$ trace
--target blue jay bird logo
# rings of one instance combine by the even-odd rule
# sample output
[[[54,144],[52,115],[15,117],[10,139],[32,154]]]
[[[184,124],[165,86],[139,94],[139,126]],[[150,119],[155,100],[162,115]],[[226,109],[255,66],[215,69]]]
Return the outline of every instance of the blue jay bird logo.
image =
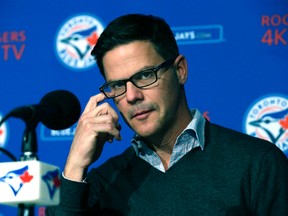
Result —
[[[95,60],[91,57],[90,53],[97,41],[104,28],[101,22],[93,16],[87,15],[77,15],[79,16],[74,16],[64,23],[60,29],[57,36],[56,41],[56,51],[57,55],[61,61],[63,63],[70,68],[78,70],[86,69],[95,65]]]
[[[267,96],[257,101],[249,110],[246,116],[245,125],[244,123],[245,128],[244,129],[247,134],[270,141],[276,145],[288,156],[288,99],[282,96]]]
[[[4,176],[0,177],[0,182],[7,184],[11,189],[13,192],[14,196],[16,196],[24,185],[25,183],[29,183],[33,178],[33,176],[29,174],[29,169],[28,165],[25,166],[19,169],[8,171]]]
[[[288,109],[286,109],[282,111],[278,111],[270,113],[265,114],[260,118],[256,120],[249,122],[250,125],[260,128],[265,132],[271,141],[271,142],[276,143],[279,139],[285,132],[288,128]]]
[[[76,53],[80,59],[81,60],[85,59],[84,58],[90,50],[93,45],[95,45],[98,39],[98,35],[95,33],[97,28],[96,26],[92,26],[91,28],[78,31],[72,33],[71,35],[60,40],[62,43],[66,44],[75,50]]]
[[[42,179],[45,183],[48,189],[49,195],[52,200],[56,192],[60,187],[59,170],[57,169],[53,171],[48,171],[44,176],[43,174]]]

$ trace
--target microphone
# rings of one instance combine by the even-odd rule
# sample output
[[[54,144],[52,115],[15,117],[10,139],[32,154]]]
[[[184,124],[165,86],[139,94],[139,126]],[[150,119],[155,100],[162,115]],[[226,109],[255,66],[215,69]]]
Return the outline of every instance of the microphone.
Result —
[[[22,154],[19,161],[15,162],[0,163],[0,188],[1,194],[5,194],[5,196],[0,196],[0,203],[19,207],[18,215],[30,215],[29,213],[34,210],[34,205],[55,205],[59,204],[60,198],[60,177],[61,173],[59,167],[38,161],[37,153],[37,142],[35,130],[38,123],[41,122],[47,127],[54,130],[60,130],[65,129],[71,126],[77,121],[80,116],[81,108],[80,103],[75,95],[68,91],[64,90],[56,90],[47,94],[41,99],[39,104],[24,106],[16,108],[11,111],[0,121],[0,125],[10,117],[22,118],[26,122],[26,127],[22,141]]]
[[[22,106],[14,109],[9,113],[5,116],[4,116],[0,122],[0,125],[6,120],[10,117],[14,117],[23,119],[27,123],[32,123],[36,124],[41,121],[47,128],[55,130],[60,130],[65,129],[73,125],[79,119],[81,112],[81,106],[79,101],[75,95],[68,91],[64,90],[57,90],[51,92],[47,94],[41,99],[39,104],[34,105]]]

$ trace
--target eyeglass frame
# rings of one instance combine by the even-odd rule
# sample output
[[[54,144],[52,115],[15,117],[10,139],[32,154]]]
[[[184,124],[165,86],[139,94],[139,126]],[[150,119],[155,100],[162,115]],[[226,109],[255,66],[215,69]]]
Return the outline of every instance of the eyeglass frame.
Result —
[[[127,82],[129,81],[135,86],[140,89],[142,89],[153,84],[157,82],[159,78],[158,77],[158,71],[163,68],[170,67],[175,61],[177,57],[174,57],[167,60],[166,60],[157,66],[145,69],[138,72],[134,74],[130,77],[128,79],[118,80],[113,81],[104,83],[99,89],[99,91],[103,93],[106,97],[106,98],[111,99],[118,97],[126,93],[127,89]],[[134,83],[133,78],[134,77],[138,75],[139,77],[139,74],[147,72],[148,71],[150,71],[154,73],[155,77],[155,81],[152,82],[143,86],[138,86],[138,85]],[[125,90],[121,94],[114,96],[109,96],[105,93],[104,88],[105,86],[109,86],[111,83],[115,83],[118,82],[123,82],[124,84]]]

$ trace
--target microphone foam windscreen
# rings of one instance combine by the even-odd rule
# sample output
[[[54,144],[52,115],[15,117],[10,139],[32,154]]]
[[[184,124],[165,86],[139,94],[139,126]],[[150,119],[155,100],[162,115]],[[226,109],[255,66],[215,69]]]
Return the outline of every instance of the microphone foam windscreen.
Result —
[[[80,116],[81,112],[81,106],[79,101],[77,97],[72,93],[66,90],[57,90],[51,92],[47,94],[41,99],[40,104],[41,105],[45,105],[53,107],[55,111],[51,113],[51,115],[44,116],[41,120],[42,123],[47,127],[54,130],[60,130],[65,129],[72,126],[75,122],[76,123]]]

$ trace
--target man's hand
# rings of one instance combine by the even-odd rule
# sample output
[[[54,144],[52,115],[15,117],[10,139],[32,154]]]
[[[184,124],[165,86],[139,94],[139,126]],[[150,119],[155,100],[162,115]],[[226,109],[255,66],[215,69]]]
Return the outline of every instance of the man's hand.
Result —
[[[111,143],[115,137],[116,140],[121,140],[120,131],[120,126],[118,123],[118,116],[115,110],[107,103],[99,104],[101,102],[105,99],[105,95],[101,93],[95,96],[91,97],[84,110],[79,120],[71,147],[66,164],[64,171],[64,176],[70,180],[77,181],[82,181],[85,177],[85,172],[89,166],[99,158],[102,152],[104,144],[107,141]]]

